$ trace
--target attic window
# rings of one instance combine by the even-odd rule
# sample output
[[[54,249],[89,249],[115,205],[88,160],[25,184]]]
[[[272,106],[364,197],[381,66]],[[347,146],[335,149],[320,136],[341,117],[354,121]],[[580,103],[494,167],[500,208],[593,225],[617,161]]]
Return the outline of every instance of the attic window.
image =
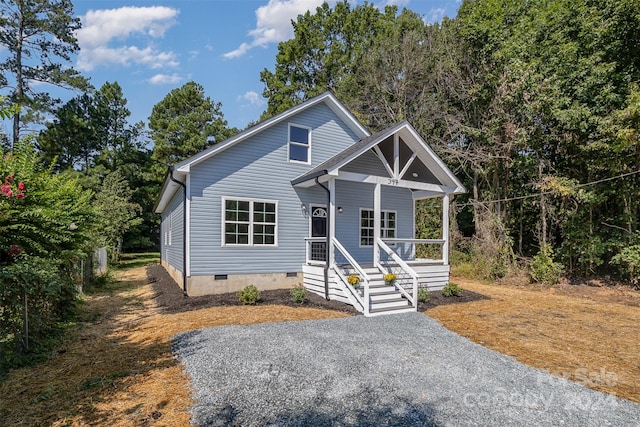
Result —
[[[290,124],[289,127],[288,150],[288,158],[290,162],[296,162],[308,164],[310,163],[311,130],[310,128]]]

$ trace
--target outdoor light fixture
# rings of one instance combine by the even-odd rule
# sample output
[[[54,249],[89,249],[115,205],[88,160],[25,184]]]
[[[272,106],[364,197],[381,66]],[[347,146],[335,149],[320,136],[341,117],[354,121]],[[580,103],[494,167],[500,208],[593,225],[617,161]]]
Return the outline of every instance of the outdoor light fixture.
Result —
[[[306,206],[303,202],[303,204],[301,204],[301,211],[303,215],[306,215]]]
[[[343,212],[343,208],[342,207],[338,207],[337,210],[338,213],[342,213]]]

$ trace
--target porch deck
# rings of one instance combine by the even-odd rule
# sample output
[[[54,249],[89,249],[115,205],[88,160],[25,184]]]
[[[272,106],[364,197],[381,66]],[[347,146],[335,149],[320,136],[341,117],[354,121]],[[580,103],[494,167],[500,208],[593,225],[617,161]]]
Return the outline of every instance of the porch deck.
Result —
[[[378,262],[371,264],[359,264],[351,257],[337,240],[333,242],[336,252],[332,258],[334,262],[328,264],[328,298],[349,304],[361,312],[368,316],[417,310],[417,289],[423,287],[430,291],[439,290],[446,286],[449,280],[450,267],[446,259],[416,258],[416,246],[421,245],[444,245],[443,240],[408,239],[384,239],[393,245],[393,250],[381,239],[377,239],[374,249],[380,252],[377,254]],[[303,268],[303,284],[310,291],[325,298],[325,258],[320,243],[325,243],[318,239],[307,239],[307,261]],[[349,284],[347,279],[349,275],[358,276],[361,281],[355,288]],[[396,274],[395,283],[385,283],[383,276],[388,273]]]

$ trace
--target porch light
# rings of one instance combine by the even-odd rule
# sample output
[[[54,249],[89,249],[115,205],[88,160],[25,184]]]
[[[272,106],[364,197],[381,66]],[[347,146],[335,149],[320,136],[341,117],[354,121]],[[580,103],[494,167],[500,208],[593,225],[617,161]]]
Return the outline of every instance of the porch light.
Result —
[[[306,205],[303,203],[300,208],[301,208],[301,210],[302,214],[306,216],[307,211],[306,209]]]
[[[337,210],[338,213],[342,213],[343,212],[343,208],[342,207],[338,207]]]

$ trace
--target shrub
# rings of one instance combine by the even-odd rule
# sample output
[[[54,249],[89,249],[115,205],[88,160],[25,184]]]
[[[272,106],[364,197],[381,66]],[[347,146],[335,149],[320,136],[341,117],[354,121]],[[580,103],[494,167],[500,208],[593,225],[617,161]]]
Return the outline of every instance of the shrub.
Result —
[[[559,280],[563,272],[563,268],[562,264],[553,261],[553,250],[550,245],[543,245],[539,253],[534,256],[530,266],[530,274],[533,281],[540,283],[548,284],[552,285],[558,283]]]
[[[425,287],[419,287],[417,296],[419,302],[426,303],[429,301],[430,297],[429,290]]]
[[[442,295],[446,297],[456,296],[460,296],[462,294],[463,290],[463,289],[458,286],[457,284],[450,282],[442,289]]]
[[[255,305],[259,301],[260,297],[260,293],[258,289],[253,285],[249,285],[237,293],[240,302],[241,302],[245,305]]]
[[[291,289],[290,292],[293,302],[296,303],[301,304],[305,302],[306,297],[307,293],[307,289],[301,284],[298,284],[298,285]]]
[[[621,250],[621,252],[612,257],[611,264],[616,265],[620,265],[622,272],[628,276],[633,286],[640,289],[640,245],[632,245]]]

